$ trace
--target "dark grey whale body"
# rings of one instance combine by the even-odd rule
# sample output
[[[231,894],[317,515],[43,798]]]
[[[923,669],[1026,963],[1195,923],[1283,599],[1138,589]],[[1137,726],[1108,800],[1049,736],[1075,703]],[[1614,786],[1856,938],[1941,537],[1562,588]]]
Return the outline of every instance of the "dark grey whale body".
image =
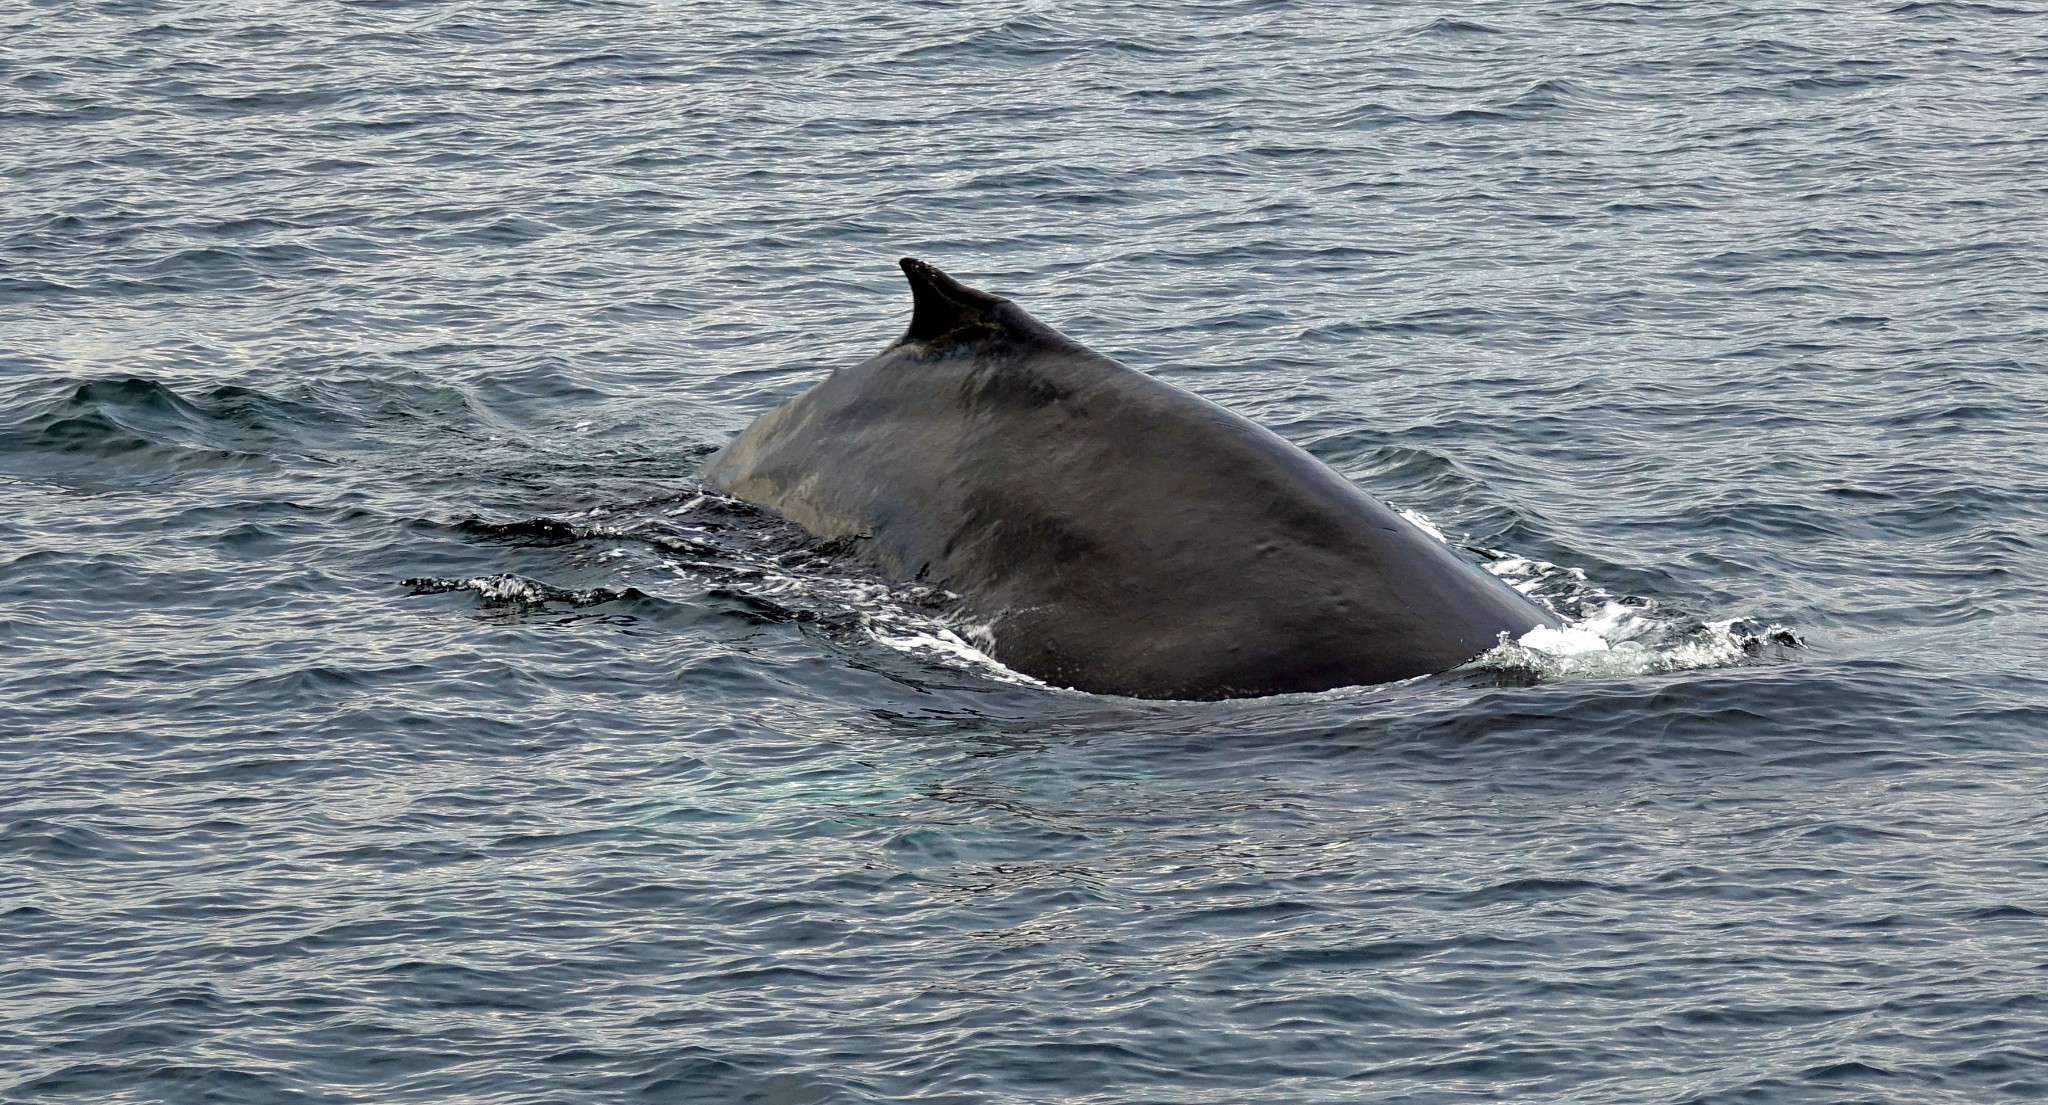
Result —
[[[1553,618],[1286,440],[1208,401],[1108,359],[1042,324],[1008,301],[961,285],[929,265],[905,258],[915,308],[904,338],[762,416],[710,460],[706,478],[713,487],[774,510],[822,539],[843,539],[891,580],[926,582],[958,593],[969,616],[987,625],[996,659],[1040,680],[1085,691],[1153,698],[1216,699],[1377,683],[1448,670]]]

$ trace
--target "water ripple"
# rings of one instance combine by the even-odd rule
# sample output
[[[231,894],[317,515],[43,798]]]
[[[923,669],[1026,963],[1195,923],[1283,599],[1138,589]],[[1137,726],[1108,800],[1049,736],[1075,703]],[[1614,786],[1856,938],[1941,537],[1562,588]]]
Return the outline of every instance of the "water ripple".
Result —
[[[103,0],[0,11],[0,501],[0,1097],[121,1101],[1683,1101],[2040,1100],[2044,749],[2042,359],[2048,204],[2042,13],[2007,3],[1283,5],[1268,0],[720,9],[632,2],[170,6]],[[1206,705],[1100,699],[1015,679],[980,655],[943,594],[884,586],[770,517],[695,486],[704,456],[757,413],[899,334],[908,308],[892,260],[926,255],[1103,350],[1269,424],[1607,642],[1605,652],[1521,654],[1412,684]]]

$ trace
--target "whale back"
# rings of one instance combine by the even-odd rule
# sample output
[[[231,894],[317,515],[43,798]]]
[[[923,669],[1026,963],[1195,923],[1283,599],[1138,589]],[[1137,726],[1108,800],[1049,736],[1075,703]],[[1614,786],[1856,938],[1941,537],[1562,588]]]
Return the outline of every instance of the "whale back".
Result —
[[[709,461],[710,485],[775,510],[820,538],[845,540],[888,579],[928,583],[958,593],[969,616],[988,630],[996,659],[1038,679],[1091,692],[1169,698],[1236,697],[1384,682],[1446,670],[1553,618],[1296,446],[1214,403],[1106,358],[1034,319],[1011,302],[959,284],[930,266],[906,258],[915,309],[905,337],[866,361],[836,370],[807,392],[765,414]]]

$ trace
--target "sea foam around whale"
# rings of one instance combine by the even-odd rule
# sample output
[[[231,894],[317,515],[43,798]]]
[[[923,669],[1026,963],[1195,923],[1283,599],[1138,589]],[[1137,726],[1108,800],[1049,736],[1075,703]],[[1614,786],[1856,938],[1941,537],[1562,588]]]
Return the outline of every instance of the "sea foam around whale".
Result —
[[[1687,613],[1664,609],[1651,599],[1616,594],[1589,579],[1585,571],[1496,550],[1476,550],[1486,557],[1485,569],[1560,617],[1562,626],[1538,627],[1475,658],[1466,668],[1498,672],[1512,681],[1548,682],[1722,667],[1777,658],[1800,643],[1797,635],[1781,624],[1733,616],[1707,622]],[[919,588],[913,595],[870,584],[852,598],[864,633],[873,642],[917,658],[966,669],[1006,681],[1045,686],[1039,681],[1009,668],[993,657],[994,639],[989,627],[916,608],[931,596]],[[1421,512],[1405,508],[1400,515],[1437,540],[1450,543],[1443,530]],[[790,579],[779,584],[825,595],[818,582]]]
[[[591,507],[564,520],[536,519],[495,526],[539,535],[549,542],[589,543],[598,575],[579,587],[556,586],[511,575],[407,580],[414,593],[472,592],[485,609],[585,608],[620,602],[663,602],[661,577],[710,587],[759,617],[808,625],[842,648],[871,652],[876,646],[915,662],[1020,685],[1047,686],[997,661],[992,628],[961,615],[957,596],[940,588],[882,582],[738,500],[715,494],[693,494],[644,502]],[[1668,609],[1651,599],[1614,593],[1579,569],[1499,550],[1471,547],[1461,555],[1477,556],[1487,570],[1559,617],[1562,626],[1536,628],[1477,657],[1463,669],[1491,672],[1512,683],[1538,683],[1721,667],[1777,658],[1799,641],[1784,625],[1734,615],[1705,621],[1696,614]],[[1452,545],[1440,526],[1416,510],[1401,510],[1402,516],[1432,537]]]
[[[1558,616],[1563,624],[1556,628],[1540,626],[1513,640],[1506,638],[1467,667],[1500,672],[1506,677],[1539,682],[1632,675],[1729,666],[1777,656],[1801,643],[1795,632],[1780,624],[1735,616],[1710,621],[1662,607],[1653,599],[1617,594],[1591,579],[1585,571],[1502,550],[1473,547],[1466,551],[1482,557],[1485,569]],[[1418,511],[1403,508],[1398,512],[1420,530],[1447,544],[1453,544],[1438,525]]]

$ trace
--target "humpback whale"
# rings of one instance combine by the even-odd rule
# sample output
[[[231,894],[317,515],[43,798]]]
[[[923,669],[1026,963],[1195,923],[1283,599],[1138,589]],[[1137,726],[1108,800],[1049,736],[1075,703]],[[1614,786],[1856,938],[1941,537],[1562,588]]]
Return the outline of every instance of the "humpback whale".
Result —
[[[704,480],[714,489],[773,510],[818,538],[841,543],[892,582],[922,582],[956,594],[965,617],[986,628],[986,650],[1002,664],[1045,682],[1089,692],[1148,698],[1220,699],[1388,682],[1448,670],[1555,618],[1290,442],[1223,407],[1098,354],[1037,320],[1009,300],[965,286],[921,260],[904,258],[914,313],[903,337],[863,363],[838,368],[806,392],[762,415],[708,461]]]

